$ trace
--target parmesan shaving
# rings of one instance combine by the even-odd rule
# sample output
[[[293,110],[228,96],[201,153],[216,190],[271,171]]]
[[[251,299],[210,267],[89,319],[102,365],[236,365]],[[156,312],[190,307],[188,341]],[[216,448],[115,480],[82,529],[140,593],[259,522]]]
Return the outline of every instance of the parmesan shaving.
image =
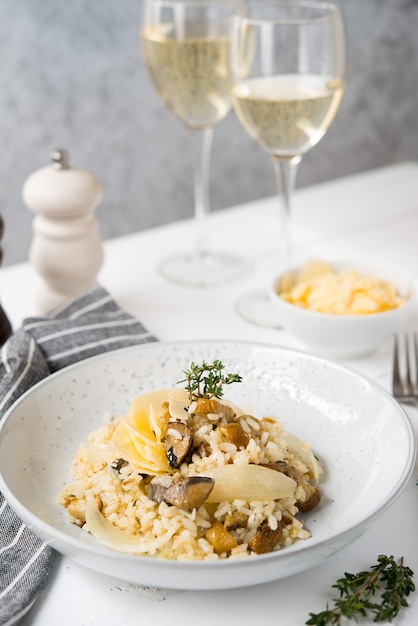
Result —
[[[283,299],[291,304],[316,312],[340,315],[366,315],[383,312],[397,308],[407,301],[397,293],[395,286],[389,282],[378,278],[370,274],[360,274],[356,269],[338,273],[328,265],[316,262],[311,271],[308,264],[301,272],[293,288],[279,294]]]

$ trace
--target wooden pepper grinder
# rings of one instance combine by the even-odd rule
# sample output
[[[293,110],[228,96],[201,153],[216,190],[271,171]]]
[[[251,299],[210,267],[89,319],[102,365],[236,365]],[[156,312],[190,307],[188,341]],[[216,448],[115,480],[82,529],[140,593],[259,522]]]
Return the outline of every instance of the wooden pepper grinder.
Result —
[[[66,150],[57,149],[51,153],[52,164],[33,173],[26,181],[23,188],[23,200],[30,210],[37,214],[33,222],[33,239],[29,254],[29,259],[41,277],[41,281],[36,298],[36,306],[39,313],[44,314],[94,284],[103,262],[103,250],[94,213],[102,198],[102,189],[99,181],[92,173],[80,168],[70,167]]]

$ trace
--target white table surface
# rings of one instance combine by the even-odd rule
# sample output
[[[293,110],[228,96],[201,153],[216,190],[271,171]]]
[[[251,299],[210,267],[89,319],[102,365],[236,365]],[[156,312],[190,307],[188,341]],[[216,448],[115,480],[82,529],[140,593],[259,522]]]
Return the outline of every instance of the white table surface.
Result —
[[[379,554],[403,556],[418,578],[418,473],[416,467],[407,487],[392,506],[368,527],[360,539],[315,569],[286,579],[255,587],[229,591],[191,592],[149,588],[106,577],[83,568],[67,558],[59,558],[48,585],[25,621],[25,625],[129,626],[139,624],[162,625],[196,622],[201,626],[217,624],[248,626],[258,623],[297,626],[305,623],[310,611],[319,612],[336,595],[330,586],[347,571],[354,572],[374,564]],[[263,200],[210,215],[210,227],[214,246],[238,252],[255,261],[253,271],[230,285],[208,290],[186,288],[167,283],[158,273],[157,262],[162,256],[191,246],[194,239],[193,221],[184,221],[105,242],[105,262],[98,279],[122,307],[134,314],[161,340],[214,339],[242,339],[305,349],[299,342],[284,331],[254,326],[239,318],[234,308],[237,298],[250,290],[265,287],[275,273],[278,235],[277,198]],[[295,257],[338,258],[362,260],[408,270],[416,283],[418,279],[418,164],[404,163],[297,191],[293,210]],[[0,299],[15,328],[19,326],[23,318],[36,313],[34,299],[38,278],[29,262],[0,269]],[[372,356],[346,363],[390,390],[392,344],[388,342]],[[410,606],[395,623],[404,626],[416,626],[418,619],[418,592],[410,596]],[[417,432],[418,422],[414,408],[408,413]],[[410,327],[418,330],[417,314]]]

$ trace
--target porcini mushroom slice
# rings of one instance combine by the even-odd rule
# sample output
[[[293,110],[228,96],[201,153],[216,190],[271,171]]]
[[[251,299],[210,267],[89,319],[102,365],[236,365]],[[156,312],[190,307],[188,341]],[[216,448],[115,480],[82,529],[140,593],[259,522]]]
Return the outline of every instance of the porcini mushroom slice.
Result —
[[[168,461],[171,467],[175,468],[179,466],[190,450],[193,442],[193,431],[185,424],[181,422],[169,422],[165,439],[165,448]]]
[[[299,486],[301,486],[305,494],[305,500],[297,499],[296,504],[300,512],[307,512],[312,510],[319,504],[321,497],[321,491],[315,486],[311,485],[305,477],[301,475],[297,469],[290,465],[289,465],[285,472],[287,476],[296,481]]]
[[[208,496],[212,490],[214,485],[214,479],[204,476],[191,476],[172,483],[165,491],[164,496],[164,501],[179,508],[190,511],[195,508],[197,509],[206,501]]]
[[[266,467],[280,472],[293,479],[303,490],[305,494],[304,500],[297,499],[296,504],[300,512],[307,512],[312,510],[319,504],[321,497],[321,492],[317,487],[310,484],[308,480],[295,468],[286,462],[280,461],[279,462],[263,465]]]
[[[306,496],[304,501],[297,500],[296,505],[301,512],[307,512],[313,510],[319,503],[321,499],[321,493],[318,488],[313,486],[306,482],[306,485],[303,486]]]
[[[151,483],[146,487],[146,492],[148,497],[152,500],[158,504],[165,500],[165,492],[167,491],[167,487],[163,486],[164,485]]]
[[[271,529],[267,521],[264,521],[258,529],[255,535],[250,540],[248,544],[251,550],[257,554],[264,554],[273,551],[280,539],[283,529],[288,523],[283,519],[278,522],[276,530]]]
[[[244,528],[247,524],[248,520],[248,516],[244,513],[239,511],[235,511],[227,514],[225,518],[224,525],[225,529],[229,531],[238,529],[239,528]]]

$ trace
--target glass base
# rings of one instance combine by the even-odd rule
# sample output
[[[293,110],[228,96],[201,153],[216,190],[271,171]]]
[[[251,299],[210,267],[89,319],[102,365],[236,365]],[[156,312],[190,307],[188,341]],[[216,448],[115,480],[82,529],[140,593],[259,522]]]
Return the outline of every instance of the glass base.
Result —
[[[237,301],[235,306],[236,310],[241,317],[247,321],[258,326],[280,329],[281,327],[277,317],[277,313],[275,312],[269,296],[268,292],[264,291],[257,291],[243,296]]]
[[[186,254],[177,255],[164,259],[159,266],[160,273],[168,280],[177,284],[192,287],[199,287],[203,288],[220,286],[233,281],[243,274],[249,271],[251,265],[249,261],[245,259],[231,255],[222,253],[206,253],[196,254],[190,253]]]

